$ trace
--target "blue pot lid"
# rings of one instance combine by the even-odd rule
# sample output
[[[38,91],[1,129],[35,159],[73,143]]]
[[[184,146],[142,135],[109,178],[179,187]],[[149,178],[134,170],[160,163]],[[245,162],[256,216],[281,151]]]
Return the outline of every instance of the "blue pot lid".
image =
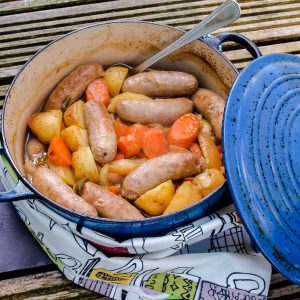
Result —
[[[224,162],[230,190],[237,209],[245,226],[261,251],[276,268],[285,276],[300,285],[300,58],[289,54],[269,54],[256,59],[241,72],[234,84],[229,95],[223,118],[223,136]]]

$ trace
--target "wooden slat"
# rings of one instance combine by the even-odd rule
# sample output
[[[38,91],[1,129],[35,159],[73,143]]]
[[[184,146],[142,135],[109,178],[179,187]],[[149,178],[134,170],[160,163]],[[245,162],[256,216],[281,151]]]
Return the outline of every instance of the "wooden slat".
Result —
[[[4,27],[0,28],[0,33],[5,34],[9,34],[39,29],[48,29],[61,26],[78,25],[84,26],[94,22],[99,22],[104,20],[115,19],[122,17],[131,17],[136,14],[141,19],[150,20],[158,17],[162,20],[162,13],[167,10],[172,10],[172,19],[176,16],[179,17],[182,15],[182,11],[184,8],[185,15],[194,16],[191,20],[191,22],[200,21],[202,18],[199,11],[195,11],[194,6],[187,10],[186,4],[179,3],[165,6],[157,8],[158,7],[151,7],[140,9],[136,9],[134,12],[130,11],[112,12],[106,13],[102,11],[97,13],[96,11],[94,15],[84,16],[79,16],[63,19],[57,19],[50,21],[45,20],[41,23],[32,22],[28,24],[24,24],[18,25],[12,24],[8,27]],[[299,11],[294,8],[292,11],[288,11],[283,14],[280,12],[274,12],[266,14],[263,11],[257,15],[246,17],[245,14],[233,24],[238,25],[243,25],[253,23],[257,24],[259,20],[262,21],[266,21],[288,19],[299,17]],[[190,19],[186,17],[178,19],[178,21],[182,20],[188,22]],[[151,12],[154,12],[153,17]],[[157,14],[159,9],[159,15]],[[146,15],[145,13],[150,13]]]
[[[82,299],[84,296],[84,299],[100,299],[104,300],[108,298],[92,292],[78,286],[69,281],[58,271],[50,271],[52,272],[47,272],[10,279],[0,281],[0,299],[37,299],[41,300],[48,299]]]
[[[268,297],[268,299],[277,300],[281,299],[280,300],[284,299],[286,300],[291,299],[295,300],[296,299],[300,299],[300,286],[294,284],[290,284],[290,285],[279,288],[272,290],[270,290]]]
[[[3,85],[1,86],[0,87],[0,99],[4,98],[6,94],[9,87],[9,85]]]
[[[16,65],[24,64],[27,60],[29,60],[31,56],[24,56],[18,57],[17,55],[17,57],[2,59],[0,61],[0,68],[3,67],[10,67]]]
[[[139,2],[128,0],[121,0],[117,1],[112,1],[86,5],[81,5],[79,10],[77,6],[71,7],[66,7],[59,9],[54,9],[44,10],[37,13],[36,12],[32,12],[20,14],[17,15],[17,19],[15,23],[36,22],[41,22],[44,20],[56,18],[60,18],[64,17],[69,18],[73,16],[88,15],[94,14],[97,12],[112,12],[129,11],[133,14],[136,9],[143,8],[151,7],[155,7],[157,11],[163,10],[163,5],[170,5],[170,2],[166,0],[161,1],[159,0],[144,0],[141,6]],[[11,24],[10,16],[1,16],[2,26]],[[204,0],[200,6],[204,7],[208,5],[212,6],[210,0]],[[199,6],[199,1],[195,0],[191,0],[188,5],[189,6],[194,5]],[[172,3],[175,7],[176,3],[185,3],[185,0],[173,0]],[[214,1],[213,6],[222,2],[220,1]],[[204,8],[208,11],[212,11],[208,8]]]
[[[6,3],[0,5],[1,12],[2,14],[7,13],[9,13],[13,11],[22,11],[30,9],[39,9],[46,8],[50,6],[59,6],[63,4],[65,5],[69,5],[80,4],[81,1],[77,0],[72,1],[68,0],[57,0],[53,1],[35,0],[26,0],[20,1],[21,0],[17,1],[9,2],[5,1]]]
[[[82,299],[84,296],[84,299],[108,299],[78,286],[69,281],[58,271],[54,271],[50,272],[47,272],[10,279],[0,281],[0,295],[1,299],[29,299],[34,300],[49,299]],[[276,300],[279,299],[299,299],[300,295],[300,286],[293,284],[289,284],[288,280],[280,274],[276,274],[272,276],[271,283],[271,288],[269,292],[268,299]],[[272,289],[272,285],[281,283],[286,286],[280,286]]]
[[[255,26],[260,27],[262,26],[262,23],[256,22],[255,18],[267,18],[267,20],[274,20],[276,25],[277,20],[280,20],[280,17],[285,16],[288,20],[290,22],[294,23],[295,21],[293,17],[299,17],[299,11],[292,11],[284,14],[279,13],[263,16],[262,14],[252,17],[242,17],[239,22],[235,22],[235,27],[229,27],[223,30],[229,30],[240,29],[237,27],[243,27],[246,20],[246,23],[250,22],[254,23],[255,20],[255,25],[251,23],[251,27]],[[41,48],[41,46],[32,47],[24,48],[19,49],[19,48],[15,49],[13,48],[9,50],[2,50],[0,53],[0,57],[6,58],[8,57],[12,57],[15,55],[19,56],[23,55],[23,54],[27,56],[32,54]],[[46,27],[51,26],[59,26],[59,25],[63,26],[69,20],[54,20],[56,21],[51,21],[43,23]],[[30,25],[21,25],[20,29],[17,25],[18,30],[24,30]],[[269,23],[268,26],[273,26],[274,23]],[[71,20],[71,23],[77,19],[75,18]],[[16,46],[14,42],[11,46],[12,47]],[[2,29],[3,30],[7,30],[4,28],[0,29],[0,33]],[[243,25],[236,26],[241,23]],[[14,29],[13,25],[10,29]],[[7,43],[4,47],[8,47]],[[97,15],[92,17],[97,18]],[[299,21],[299,18],[295,19]],[[83,26],[88,24],[82,24]],[[249,28],[247,25],[247,31]],[[28,45],[24,44],[24,47]],[[265,24],[267,22],[262,22]],[[42,40],[42,45],[44,42]],[[284,22],[287,22],[285,19]],[[36,25],[36,23],[32,23]]]
[[[121,0],[117,1],[113,1],[80,6],[80,10],[78,7],[68,7],[57,9],[44,10],[39,12],[32,12],[9,16],[1,16],[1,26],[7,26],[11,25],[11,17],[14,17],[15,21],[14,24],[31,23],[43,22],[52,19],[68,18],[108,13],[114,13],[116,16],[130,12],[131,16],[144,15],[153,11],[159,13],[159,18],[168,17],[185,14],[187,9],[192,9],[195,15],[211,13],[210,12],[223,1],[215,1],[203,0],[205,1],[192,0],[187,3],[183,0],[176,0],[171,2],[166,0],[161,1],[157,0],[149,0],[143,1],[142,5],[137,5],[135,1],[127,0]],[[259,13],[269,13],[280,10],[285,11],[289,11],[293,9],[299,9],[299,4],[297,0],[289,0],[273,1],[272,5],[270,5],[269,1],[263,0],[265,1],[249,1],[240,4],[244,16]]]
[[[279,273],[275,274],[273,274],[271,278],[270,287],[272,288],[273,286],[284,285],[282,284],[287,285],[284,283],[286,283],[289,281]]]
[[[14,12],[19,12],[28,11],[28,9],[33,10],[37,10],[42,9],[44,10],[50,7],[61,7],[81,5],[83,1],[77,0],[57,0],[53,1],[41,0],[26,0],[24,1],[16,1],[12,3],[6,3],[0,6],[2,14],[6,14]],[[250,1],[239,1],[241,7],[248,6]],[[270,1],[266,1],[258,3],[256,0],[256,5],[260,5],[269,4]],[[210,3],[213,4],[220,3],[220,0],[211,0]],[[274,1],[272,2],[281,3],[284,1],[287,2],[287,0],[280,0]],[[96,0],[87,1],[91,3],[96,3]],[[162,1],[159,3],[166,2],[168,1]],[[288,1],[293,3],[293,0]],[[176,1],[172,1],[173,3]]]
[[[62,27],[56,26],[54,28],[50,28],[37,30],[5,34],[1,35],[0,40],[1,44],[0,45],[0,49],[10,49],[20,47],[32,46],[32,43],[46,43],[50,41],[54,38],[73,30],[81,27],[84,25],[93,24],[96,22],[91,22],[93,23],[88,23],[76,25],[71,25]],[[229,26],[219,31],[219,32],[226,31],[235,31],[244,33],[251,30],[254,31],[259,28],[261,33],[265,29],[273,29],[278,26],[283,26],[296,24],[299,22],[299,18],[293,18],[295,19],[288,18],[288,20],[285,19],[281,20],[276,19],[272,21],[262,22],[259,24],[252,24],[247,26],[239,25],[235,25]],[[164,18],[164,14],[160,13],[157,22],[161,24],[176,25],[180,28],[184,29],[188,29],[192,27],[192,24],[199,21],[199,15],[195,20],[195,17],[191,17],[180,19],[173,19],[161,20],[159,19]],[[152,16],[140,16],[139,20],[149,20],[153,22]],[[278,37],[279,36],[272,31],[267,34],[271,34],[270,39],[274,38],[274,36]],[[182,23],[186,24],[188,21],[189,25],[181,25]],[[156,13],[153,17],[158,18]],[[300,2],[297,7],[300,9]],[[281,7],[276,6],[276,10]],[[260,41],[259,37],[257,37],[257,41]],[[186,13],[190,16],[189,12]]]
[[[287,43],[277,44],[266,46],[261,46],[260,49],[263,55],[276,52],[274,50],[275,48],[277,53],[290,53],[295,55],[300,56],[300,41],[296,41],[298,42],[293,42]],[[240,69],[246,66],[252,59],[252,58],[248,51],[244,50],[234,50],[232,51],[225,51],[224,54]]]
[[[8,67],[0,69],[0,85],[3,82],[5,82],[4,84],[6,84],[5,80],[7,78],[9,78],[9,80],[12,80],[12,77],[16,75],[18,71],[22,66],[23,65],[19,65],[19,66]]]
[[[90,25],[96,23],[91,21],[91,18],[89,18],[88,23],[82,24],[78,24],[70,25],[64,20],[62,24],[52,21],[52,26],[49,28],[45,28],[40,29],[24,31],[18,32],[21,30],[18,28],[17,32],[13,33],[10,29],[5,34],[3,31],[8,29],[4,28],[0,29],[0,34],[2,30],[0,38],[0,43],[17,40],[42,36],[57,34],[62,34],[79,28],[85,25]],[[257,30],[259,27],[262,31],[264,29],[290,25],[299,24],[300,20],[300,10],[298,12],[294,12],[287,17],[283,19],[279,19],[276,17],[275,19],[266,21],[262,20],[254,22],[255,17],[251,17],[252,24],[247,24],[247,26],[242,22],[235,22],[232,26],[228,26],[218,31],[220,32],[229,31],[244,32]],[[199,22],[199,16],[190,16],[189,11],[185,12],[191,17],[187,17],[176,19],[168,19],[162,21],[158,20],[161,24],[174,25],[179,25],[183,23],[190,23]],[[139,20],[147,20],[151,21],[151,16],[142,16]],[[21,29],[25,29],[25,25],[22,25]],[[155,14],[154,18],[157,18],[157,14]],[[29,25],[26,25],[27,30]],[[99,22],[102,19],[98,19]]]

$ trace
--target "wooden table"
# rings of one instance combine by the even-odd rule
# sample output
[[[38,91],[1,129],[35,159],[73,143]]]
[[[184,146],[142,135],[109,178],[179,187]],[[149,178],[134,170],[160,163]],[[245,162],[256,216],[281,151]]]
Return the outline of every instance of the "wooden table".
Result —
[[[132,0],[103,1],[91,0],[18,0],[4,1],[0,0],[0,101],[3,101],[9,85],[21,66],[37,51],[54,39],[66,33],[84,26],[107,20],[130,19],[146,20],[169,25],[186,30],[190,28],[215,8],[222,0],[172,0],[146,0],[142,1]],[[0,205],[0,226],[1,230],[0,249],[0,299],[104,299],[98,295],[74,285],[65,279],[39,248],[36,243],[17,218],[10,204]],[[242,17],[232,25],[217,32],[232,31],[242,33],[255,42],[264,54],[275,52],[284,52],[300,55],[300,0],[239,0],[242,11]],[[270,288],[269,299],[300,299],[300,287],[292,283],[274,271]],[[236,45],[228,44],[224,48],[225,53],[239,69],[243,68],[251,59],[249,54],[244,50],[239,49]],[[11,251],[14,255],[13,260],[3,254]]]

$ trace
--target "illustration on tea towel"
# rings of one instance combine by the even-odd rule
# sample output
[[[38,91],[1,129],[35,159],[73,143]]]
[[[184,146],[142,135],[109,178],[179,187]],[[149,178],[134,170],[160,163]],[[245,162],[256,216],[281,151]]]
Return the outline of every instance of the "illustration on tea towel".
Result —
[[[56,214],[39,201],[33,199],[13,203],[20,217],[47,254],[68,279],[81,286],[106,296],[119,300],[180,299],[227,300],[252,299],[261,300],[266,298],[268,292],[271,273],[270,265],[261,254],[255,251],[252,247],[250,238],[241,224],[233,206],[229,206],[219,211],[173,231],[161,237],[137,238],[119,242],[112,238],[84,227],[78,232],[75,224]],[[0,172],[1,182],[5,176],[5,188],[9,189],[16,184],[16,177],[10,176],[11,170],[2,168]]]

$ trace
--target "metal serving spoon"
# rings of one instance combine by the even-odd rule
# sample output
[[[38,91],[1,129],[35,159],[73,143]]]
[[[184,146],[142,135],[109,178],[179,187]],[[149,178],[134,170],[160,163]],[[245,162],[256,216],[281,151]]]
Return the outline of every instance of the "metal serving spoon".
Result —
[[[238,4],[235,0],[228,0],[219,6],[209,15],[193,28],[167,47],[136,67],[134,68],[122,63],[118,63],[113,65],[121,65],[127,67],[131,76],[142,72],[161,59],[168,55],[174,51],[195,40],[218,29],[223,27],[233,22],[239,18],[241,13],[240,8]]]

